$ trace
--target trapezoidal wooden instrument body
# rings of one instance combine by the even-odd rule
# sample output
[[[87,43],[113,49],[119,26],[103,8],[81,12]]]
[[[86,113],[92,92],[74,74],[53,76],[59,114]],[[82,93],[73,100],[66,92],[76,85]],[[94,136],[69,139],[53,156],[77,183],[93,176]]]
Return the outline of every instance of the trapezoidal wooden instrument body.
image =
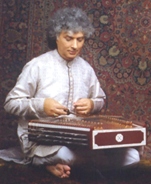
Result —
[[[118,148],[119,147],[130,147],[141,146],[146,145],[146,128],[142,126],[133,123],[133,122],[113,117],[107,116],[92,116],[92,117],[72,119],[70,118],[57,118],[49,120],[33,120],[29,121],[28,126],[28,136],[30,141],[37,142],[41,144],[54,145],[79,146],[83,146],[92,149]]]

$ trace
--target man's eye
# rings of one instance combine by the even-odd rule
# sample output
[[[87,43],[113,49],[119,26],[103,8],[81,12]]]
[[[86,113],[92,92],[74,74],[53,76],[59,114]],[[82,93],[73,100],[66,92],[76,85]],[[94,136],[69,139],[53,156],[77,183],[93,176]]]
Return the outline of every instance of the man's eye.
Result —
[[[85,39],[81,38],[77,40],[79,41],[80,42],[81,42]]]
[[[64,38],[67,40],[65,41],[70,41],[72,39],[69,37]]]

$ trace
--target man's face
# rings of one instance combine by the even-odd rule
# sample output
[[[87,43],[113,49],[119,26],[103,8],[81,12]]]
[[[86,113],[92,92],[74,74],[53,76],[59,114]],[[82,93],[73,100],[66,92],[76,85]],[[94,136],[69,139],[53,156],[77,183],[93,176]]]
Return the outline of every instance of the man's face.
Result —
[[[72,32],[68,32],[62,31],[58,37],[57,38],[57,42],[56,40],[58,51],[61,57],[65,59],[66,61],[70,61],[74,59],[80,52],[84,44],[85,38],[83,33],[81,32],[74,33]]]

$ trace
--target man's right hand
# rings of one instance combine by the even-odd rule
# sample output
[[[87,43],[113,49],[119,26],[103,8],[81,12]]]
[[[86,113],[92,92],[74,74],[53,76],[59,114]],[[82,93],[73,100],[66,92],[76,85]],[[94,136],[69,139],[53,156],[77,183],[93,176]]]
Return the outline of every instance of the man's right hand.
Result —
[[[56,117],[60,115],[67,115],[67,113],[68,109],[61,104],[55,100],[51,98],[46,98],[44,102],[44,112],[49,116]]]

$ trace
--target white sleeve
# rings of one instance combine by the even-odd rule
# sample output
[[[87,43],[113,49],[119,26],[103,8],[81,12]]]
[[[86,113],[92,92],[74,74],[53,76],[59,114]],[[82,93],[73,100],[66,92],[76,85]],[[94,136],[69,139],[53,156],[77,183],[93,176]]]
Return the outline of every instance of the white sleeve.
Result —
[[[100,83],[96,76],[94,72],[93,72],[91,76],[92,81],[91,79],[90,93],[90,97],[93,102],[94,102],[94,107],[92,111],[92,113],[99,112],[102,108],[104,104],[104,100],[106,97],[106,96],[102,88],[101,87]]]
[[[19,116],[30,118],[33,117],[37,117],[37,119],[40,115],[44,114],[43,109],[44,98],[34,98],[34,96],[36,92],[38,80],[38,68],[37,66],[36,68],[34,60],[25,65],[22,71],[17,80],[16,84],[13,89],[9,92],[6,98],[4,105],[5,110],[9,113]]]

